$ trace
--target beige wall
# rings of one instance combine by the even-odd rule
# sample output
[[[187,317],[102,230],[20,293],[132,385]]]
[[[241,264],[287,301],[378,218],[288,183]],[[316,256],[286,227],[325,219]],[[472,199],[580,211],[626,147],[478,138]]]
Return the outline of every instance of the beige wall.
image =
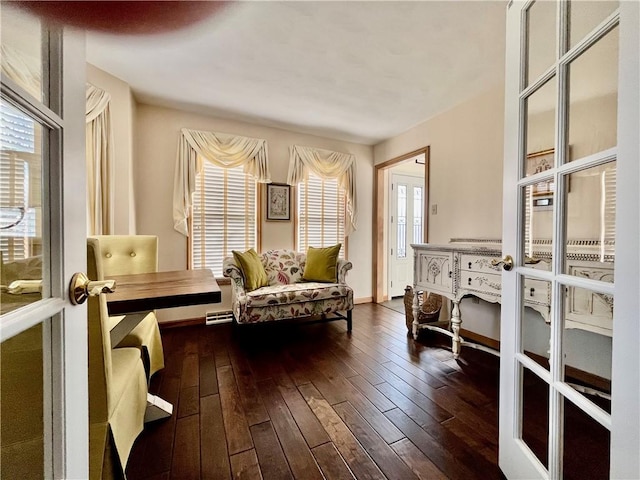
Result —
[[[154,234],[159,236],[159,265],[162,270],[184,269],[187,265],[187,239],[173,229],[172,214],[172,199],[175,162],[180,128],[184,127],[202,130],[216,131],[266,139],[268,144],[269,158],[272,181],[286,183],[289,160],[289,145],[296,144],[311,146],[354,154],[357,160],[357,184],[358,218],[357,229],[349,238],[348,258],[354,266],[348,277],[348,282],[353,287],[355,299],[372,297],[372,273],[371,269],[372,247],[372,208],[373,156],[372,147],[240,122],[220,119],[167,108],[138,104],[135,126],[135,139],[134,186],[137,208],[137,233],[142,234]],[[262,250],[294,247],[294,235],[293,222],[262,222]],[[197,309],[191,309],[187,314],[186,310],[159,312],[161,320],[202,316]],[[205,307],[199,311],[210,311],[229,307],[226,301],[222,305]],[[222,297],[228,300],[230,294],[225,286]]]
[[[131,174],[133,166],[133,151],[134,119],[136,104],[129,85],[123,81],[92,65],[87,64],[87,81],[111,94],[111,110],[114,135],[114,177],[115,181],[114,190],[114,234],[135,234],[135,205],[133,201],[133,179]]]

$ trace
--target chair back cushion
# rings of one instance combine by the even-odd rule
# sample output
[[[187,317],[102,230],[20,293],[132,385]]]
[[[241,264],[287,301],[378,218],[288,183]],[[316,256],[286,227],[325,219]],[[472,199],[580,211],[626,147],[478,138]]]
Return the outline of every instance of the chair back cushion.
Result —
[[[134,274],[141,273],[152,273],[158,271],[158,237],[150,235],[102,235],[93,237],[98,239],[100,250],[99,254],[102,261],[103,274],[106,276]]]

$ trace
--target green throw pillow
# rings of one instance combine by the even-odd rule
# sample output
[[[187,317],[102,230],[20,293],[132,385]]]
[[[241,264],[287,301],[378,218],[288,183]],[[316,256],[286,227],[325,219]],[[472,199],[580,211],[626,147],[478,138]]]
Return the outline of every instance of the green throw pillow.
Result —
[[[308,281],[335,283],[337,280],[337,260],[341,247],[341,243],[331,247],[319,248],[309,247],[307,252],[306,263],[303,275],[303,280]]]
[[[248,291],[254,290],[261,287],[269,285],[268,278],[260,257],[253,248],[245,252],[232,251],[233,256],[236,263],[240,268],[243,274],[245,281],[245,289]]]

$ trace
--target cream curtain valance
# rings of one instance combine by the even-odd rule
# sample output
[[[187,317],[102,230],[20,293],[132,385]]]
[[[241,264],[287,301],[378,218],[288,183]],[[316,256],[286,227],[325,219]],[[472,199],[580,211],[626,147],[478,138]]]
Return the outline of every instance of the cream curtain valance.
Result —
[[[243,166],[246,173],[254,177],[257,182],[264,183],[271,183],[269,171],[267,144],[266,140],[245,137],[222,133],[191,130],[182,128],[179,140],[174,182],[173,212],[174,228],[179,232],[188,236],[187,221],[192,203],[192,195],[195,190],[196,182],[196,176],[203,168],[202,160],[204,159],[219,167],[228,168]]]
[[[110,101],[111,97],[109,93],[90,84],[86,85],[86,151],[87,173],[87,198],[88,202],[87,217],[87,230],[89,235],[100,235],[113,233],[114,196],[113,191],[113,160],[114,138],[111,123]]]
[[[347,223],[345,227],[345,236],[349,234],[356,229],[357,210],[356,197],[356,164],[354,155],[302,146],[292,145],[290,149],[290,160],[288,176],[288,184],[293,185],[303,182],[309,170],[323,179],[337,179],[340,187],[346,195]]]

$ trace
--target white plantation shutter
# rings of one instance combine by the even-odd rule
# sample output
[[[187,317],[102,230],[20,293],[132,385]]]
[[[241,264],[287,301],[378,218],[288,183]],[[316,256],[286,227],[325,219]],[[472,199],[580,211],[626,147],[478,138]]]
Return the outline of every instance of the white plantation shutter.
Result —
[[[29,176],[29,165],[25,158],[33,157],[35,150],[35,125],[33,120],[18,110],[2,102],[0,106],[1,135],[0,140],[0,246],[4,262],[27,258],[28,238],[36,236],[35,209],[30,207]],[[30,179],[36,183],[39,179]]]
[[[298,184],[297,207],[297,251],[306,252],[309,246],[316,247],[324,247],[342,243],[342,248],[340,252],[340,258],[345,256],[345,195],[339,188],[337,179],[323,179],[309,172],[308,179]]]
[[[245,250],[257,247],[256,235],[257,223],[256,193],[257,185],[254,178],[244,173],[242,166],[234,168],[223,168],[204,161],[204,168],[196,178],[196,188],[193,197],[190,243],[191,247],[191,268],[210,268],[216,277],[222,277],[222,262],[224,257],[231,255],[232,250]]]

